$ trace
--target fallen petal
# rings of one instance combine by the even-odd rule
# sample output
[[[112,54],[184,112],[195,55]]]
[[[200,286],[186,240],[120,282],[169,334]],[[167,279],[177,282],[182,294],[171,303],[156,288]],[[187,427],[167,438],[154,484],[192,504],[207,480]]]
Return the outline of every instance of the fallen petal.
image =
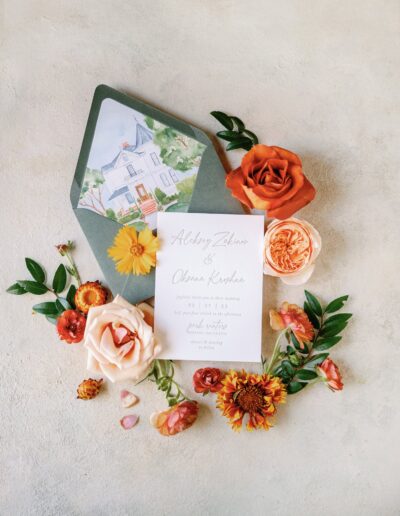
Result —
[[[120,421],[121,426],[126,430],[128,430],[134,427],[137,423],[139,419],[139,416],[135,415],[126,415],[128,416],[124,416]]]
[[[131,392],[126,390],[122,390],[120,394],[121,403],[124,408],[128,408],[132,406],[138,402],[138,400],[137,396],[132,393]]]

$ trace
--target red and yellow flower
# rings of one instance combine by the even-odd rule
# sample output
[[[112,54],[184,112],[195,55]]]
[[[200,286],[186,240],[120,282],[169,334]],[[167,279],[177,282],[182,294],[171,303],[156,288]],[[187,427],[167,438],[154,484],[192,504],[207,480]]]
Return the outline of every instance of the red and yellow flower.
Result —
[[[193,384],[195,392],[200,393],[206,394],[210,392],[214,393],[219,391],[222,387],[221,381],[223,377],[223,373],[220,369],[216,368],[207,367],[196,370],[193,376]]]
[[[57,331],[61,340],[63,340],[70,344],[75,343],[79,343],[83,338],[86,325],[86,318],[81,313],[76,310],[66,310],[58,317],[56,325]]]
[[[86,314],[87,314],[90,308],[103,305],[107,299],[107,292],[105,288],[97,281],[93,282],[87,282],[79,286],[75,294],[74,301],[77,309]]]
[[[286,389],[281,379],[265,374],[252,374],[245,371],[236,371],[230,370],[222,381],[222,388],[218,391],[217,398],[217,406],[221,411],[224,416],[228,418],[233,429],[238,432],[241,428],[245,417],[247,414],[247,422],[246,426],[247,430],[262,429],[267,430],[272,426],[271,419],[275,414],[277,410],[277,405],[286,401]]]
[[[338,391],[343,389],[342,377],[338,367],[330,358],[326,358],[322,364],[316,367],[317,372],[327,384],[329,388],[333,391]]]
[[[294,334],[302,349],[304,348],[304,342],[311,342],[314,336],[314,329],[305,311],[296,304],[289,304],[288,302],[284,302],[278,311],[274,310],[270,310],[270,323],[272,330],[279,331],[289,328]]]

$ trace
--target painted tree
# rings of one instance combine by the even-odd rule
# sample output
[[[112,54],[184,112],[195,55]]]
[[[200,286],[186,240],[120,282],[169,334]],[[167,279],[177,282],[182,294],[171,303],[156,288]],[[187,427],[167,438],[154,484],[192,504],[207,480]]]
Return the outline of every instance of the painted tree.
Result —
[[[101,215],[107,216],[107,211],[103,203],[102,196],[102,191],[104,182],[104,178],[102,172],[96,169],[91,169],[87,168],[85,174],[80,196],[79,207],[86,207]]]
[[[200,165],[201,157],[206,146],[196,140],[187,136],[182,133],[160,123],[149,117],[145,117],[145,121],[148,127],[152,130],[154,135],[153,142],[160,147],[160,156],[164,164],[176,170],[184,172]]]

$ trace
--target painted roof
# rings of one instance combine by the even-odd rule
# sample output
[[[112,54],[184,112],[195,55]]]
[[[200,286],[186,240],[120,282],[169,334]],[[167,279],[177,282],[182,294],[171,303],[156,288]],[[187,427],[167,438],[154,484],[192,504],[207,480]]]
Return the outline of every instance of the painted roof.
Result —
[[[125,186],[123,187],[118,189],[114,191],[110,198],[108,199],[109,201],[114,199],[119,196],[128,192],[129,190],[127,186]]]
[[[104,165],[101,169],[104,172],[114,168],[117,161],[122,152],[126,151],[133,152],[149,141],[152,141],[153,137],[151,130],[145,127],[138,123],[137,122],[136,129],[136,138],[135,145],[131,145],[125,146],[109,164]]]

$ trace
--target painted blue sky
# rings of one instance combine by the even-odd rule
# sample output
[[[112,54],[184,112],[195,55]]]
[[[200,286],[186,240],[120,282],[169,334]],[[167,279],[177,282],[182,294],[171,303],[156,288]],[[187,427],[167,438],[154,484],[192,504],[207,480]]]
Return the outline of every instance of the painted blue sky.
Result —
[[[102,103],[90,152],[87,167],[98,169],[112,161],[121,149],[121,145],[125,140],[131,144],[135,144],[136,128],[136,121],[147,127],[144,121],[144,115],[136,111],[111,99],[105,99]]]

